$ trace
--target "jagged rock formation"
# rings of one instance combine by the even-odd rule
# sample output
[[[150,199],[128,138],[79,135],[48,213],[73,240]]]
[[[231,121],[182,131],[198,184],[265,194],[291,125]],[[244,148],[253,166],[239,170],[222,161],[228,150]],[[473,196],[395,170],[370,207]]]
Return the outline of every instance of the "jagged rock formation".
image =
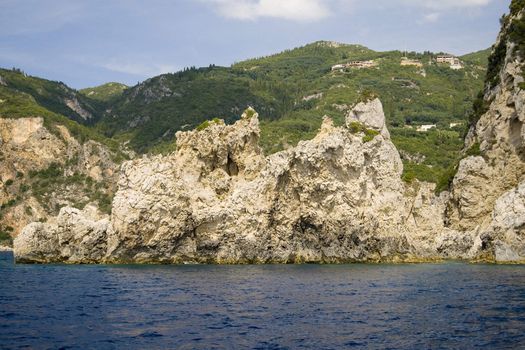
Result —
[[[62,208],[58,216],[46,223],[34,222],[30,224],[24,229],[24,233],[17,237],[17,261],[40,262],[60,261],[64,259],[73,263],[93,263],[100,262],[106,252],[107,235],[110,228],[108,215],[104,216],[99,213],[96,207],[89,205],[82,211],[74,208],[66,207]],[[70,244],[70,242],[78,242],[81,244]]]
[[[123,164],[117,191],[113,203],[111,223],[70,209],[63,209],[55,222],[29,225],[15,241],[16,256],[19,261],[114,262],[214,262],[218,263],[281,262],[413,261],[438,259],[442,257],[465,258],[473,240],[454,236],[443,227],[446,196],[435,198],[432,185],[422,184],[407,189],[401,179],[402,165],[398,152],[388,137],[381,103],[376,99],[367,103],[359,103],[347,116],[347,127],[335,127],[327,116],[314,140],[300,142],[297,147],[264,158],[258,145],[259,133],[258,115],[249,108],[235,125],[225,125],[222,121],[209,123],[207,129],[177,133],[177,152],[168,156],[143,157]],[[41,245],[33,242],[52,241]]]
[[[385,232],[400,219],[395,210],[402,198],[403,186],[399,179],[403,167],[392,142],[379,135],[368,143],[363,143],[363,133],[353,134],[347,129],[333,127],[330,119],[326,119],[318,135],[313,140],[300,143],[296,148],[275,154],[265,160],[257,143],[259,135],[258,118],[250,109],[235,125],[230,126],[214,123],[205,130],[178,133],[178,153],[168,157],[144,158],[124,165],[113,207],[113,223],[116,237],[110,245],[109,257],[116,260],[173,262],[182,261],[243,262],[334,261],[370,258],[367,254],[356,251],[349,254],[355,244],[349,237],[353,231],[359,232],[368,239],[379,233],[376,226]],[[385,212],[382,223],[375,219],[377,209]],[[373,247],[378,260],[383,253],[378,245]],[[356,218],[355,222],[349,222],[348,217]]]

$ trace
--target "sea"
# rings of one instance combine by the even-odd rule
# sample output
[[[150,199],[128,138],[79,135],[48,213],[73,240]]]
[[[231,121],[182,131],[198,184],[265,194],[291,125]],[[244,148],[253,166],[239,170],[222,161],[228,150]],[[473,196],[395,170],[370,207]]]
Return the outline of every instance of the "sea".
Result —
[[[454,263],[424,264],[267,265],[25,265],[14,263],[12,253],[3,251],[0,255],[0,349],[525,349],[525,266]]]

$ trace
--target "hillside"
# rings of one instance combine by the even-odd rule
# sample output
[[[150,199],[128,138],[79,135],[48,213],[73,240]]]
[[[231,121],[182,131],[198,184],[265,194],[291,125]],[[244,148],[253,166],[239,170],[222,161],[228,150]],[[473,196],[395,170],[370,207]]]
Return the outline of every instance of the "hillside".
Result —
[[[107,102],[121,95],[122,95],[123,91],[129,87],[125,85],[117,82],[110,82],[105,84],[98,86],[79,90],[80,93],[92,99],[100,101]]]
[[[461,60],[474,64],[477,64],[483,67],[485,67],[487,63],[489,57],[491,53],[491,48],[486,49],[474,52],[461,56],[460,55]]]
[[[175,131],[195,128],[205,120],[217,117],[232,123],[246,106],[253,106],[261,115],[262,145],[267,155],[314,136],[321,123],[322,116],[326,114],[334,118],[336,124],[341,123],[346,113],[364,91],[371,90],[378,94],[384,103],[387,121],[395,143],[401,150],[404,157],[407,181],[417,176],[421,180],[437,181],[457,157],[462,145],[462,135],[472,103],[482,86],[486,64],[482,62],[487,50],[464,57],[464,69],[453,70],[446,64],[438,64],[432,60],[437,55],[429,52],[407,54],[421,66],[400,64],[404,54],[398,51],[377,52],[360,45],[348,45],[322,41],[270,56],[243,61],[227,67],[190,68],[177,73],[157,76],[126,90],[112,103],[109,111],[103,116],[98,128],[109,136],[130,141],[130,146],[140,152],[173,150]],[[334,65],[373,59],[375,67],[332,69]],[[424,133],[416,132],[415,128],[422,124],[437,124],[437,129]],[[450,129],[450,123],[459,125]]]

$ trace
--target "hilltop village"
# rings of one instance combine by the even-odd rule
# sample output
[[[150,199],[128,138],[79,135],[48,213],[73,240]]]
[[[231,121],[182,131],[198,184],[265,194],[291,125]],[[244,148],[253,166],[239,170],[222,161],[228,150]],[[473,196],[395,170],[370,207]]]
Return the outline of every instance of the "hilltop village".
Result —
[[[337,71],[342,72],[346,71],[350,69],[361,69],[374,68],[379,66],[377,60],[363,60],[357,61],[351,61],[334,65],[331,68],[332,71]],[[464,65],[459,58],[453,55],[443,54],[430,59],[428,63],[430,65],[434,64],[443,65],[447,65],[451,69],[456,70],[463,69]],[[424,63],[419,59],[410,58],[405,55],[401,59],[400,66],[414,66],[422,68]]]

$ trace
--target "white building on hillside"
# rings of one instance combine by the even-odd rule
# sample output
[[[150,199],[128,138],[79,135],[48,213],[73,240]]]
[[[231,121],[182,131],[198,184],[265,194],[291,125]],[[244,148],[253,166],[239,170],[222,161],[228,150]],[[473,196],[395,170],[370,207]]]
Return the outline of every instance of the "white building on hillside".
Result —
[[[461,62],[457,57],[450,55],[440,55],[436,57],[436,62],[439,63],[444,63],[449,64],[451,69],[452,69],[456,70],[464,68]]]

